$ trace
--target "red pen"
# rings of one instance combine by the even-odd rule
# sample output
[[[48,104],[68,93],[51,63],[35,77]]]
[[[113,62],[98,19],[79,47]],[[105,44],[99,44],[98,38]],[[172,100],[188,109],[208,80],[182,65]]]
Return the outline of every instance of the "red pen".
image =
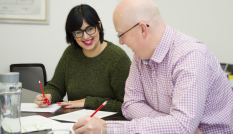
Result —
[[[39,80],[39,84],[44,97],[45,97],[42,86],[40,81]]]
[[[106,105],[108,101],[106,100],[94,113],[89,117],[93,117],[102,107]]]
[[[48,100],[47,98],[45,98],[45,97],[42,86],[40,81],[39,80],[39,84],[44,97],[46,100],[46,103],[48,103],[48,105],[51,105]]]

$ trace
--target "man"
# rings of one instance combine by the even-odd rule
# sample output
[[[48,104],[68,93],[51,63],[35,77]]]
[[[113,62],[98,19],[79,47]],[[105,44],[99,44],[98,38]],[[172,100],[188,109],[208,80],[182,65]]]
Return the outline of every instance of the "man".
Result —
[[[129,76],[126,82],[124,102],[122,106],[122,111],[124,116],[131,121],[106,121],[96,118],[85,117],[80,119],[73,127],[76,133],[99,133],[103,123],[114,122],[125,124],[126,134],[137,133],[143,134],[165,133],[173,133],[192,134],[200,130],[204,133],[233,133],[233,94],[229,83],[216,58],[203,43],[180,32],[169,27],[162,18],[156,5],[150,0],[123,0],[116,8],[114,12],[113,19],[115,28],[119,35],[119,40],[120,44],[125,44],[133,50],[135,54],[130,70]]]

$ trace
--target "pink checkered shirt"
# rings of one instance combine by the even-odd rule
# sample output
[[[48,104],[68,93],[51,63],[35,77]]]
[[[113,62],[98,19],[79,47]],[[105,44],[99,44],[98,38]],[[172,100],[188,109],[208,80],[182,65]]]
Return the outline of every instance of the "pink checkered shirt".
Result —
[[[129,76],[126,82],[124,102],[122,106],[122,111],[124,116],[131,121],[116,121],[114,122],[123,123],[125,126],[126,134],[144,134],[167,133],[171,134],[176,133],[189,134],[193,134],[198,126],[203,133],[220,134],[233,133],[233,94],[228,80],[216,58],[203,43],[167,26],[164,34],[153,55],[150,60],[146,63],[136,57],[135,56],[131,66]]]

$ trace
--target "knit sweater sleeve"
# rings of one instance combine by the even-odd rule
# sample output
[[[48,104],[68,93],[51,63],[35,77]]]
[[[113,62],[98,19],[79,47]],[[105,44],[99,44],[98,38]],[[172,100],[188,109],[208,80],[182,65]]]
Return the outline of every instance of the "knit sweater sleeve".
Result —
[[[67,53],[69,47],[68,47],[63,54],[59,62],[58,63],[57,67],[56,67],[54,75],[50,82],[45,86],[44,91],[45,94],[51,94],[52,96],[52,101],[51,103],[59,102],[63,101],[63,97],[66,95],[65,80],[66,61],[66,57],[68,53],[68,51]]]
[[[124,87],[125,89],[125,82],[127,78],[129,73],[129,69],[131,64],[131,62],[129,58],[125,52],[122,56],[121,54],[120,57],[113,67],[114,67],[114,71],[111,76],[110,75],[112,89],[113,89],[115,94],[115,98],[104,98],[88,96],[86,98],[84,108],[96,109],[106,100],[108,101],[107,105],[106,105],[100,110],[107,111],[112,111],[117,112],[121,115],[122,115],[121,108],[123,101],[124,94],[125,92]]]

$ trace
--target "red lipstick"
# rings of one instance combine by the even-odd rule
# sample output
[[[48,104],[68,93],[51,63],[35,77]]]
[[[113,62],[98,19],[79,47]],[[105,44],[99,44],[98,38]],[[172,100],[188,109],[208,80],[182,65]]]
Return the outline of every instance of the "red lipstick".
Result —
[[[91,45],[93,42],[94,38],[93,38],[90,43],[85,43],[87,42],[81,41],[86,45]]]

